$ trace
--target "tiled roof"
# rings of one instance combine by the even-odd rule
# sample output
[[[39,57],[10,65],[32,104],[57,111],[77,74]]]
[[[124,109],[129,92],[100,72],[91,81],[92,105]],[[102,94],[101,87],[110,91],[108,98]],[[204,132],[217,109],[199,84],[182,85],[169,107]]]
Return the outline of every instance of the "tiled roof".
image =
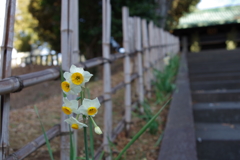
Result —
[[[217,8],[212,9],[200,10],[187,14],[181,18],[180,17],[179,24],[176,29],[190,28],[194,27],[198,27],[222,24],[233,23],[240,23],[240,6],[231,6],[227,7]]]

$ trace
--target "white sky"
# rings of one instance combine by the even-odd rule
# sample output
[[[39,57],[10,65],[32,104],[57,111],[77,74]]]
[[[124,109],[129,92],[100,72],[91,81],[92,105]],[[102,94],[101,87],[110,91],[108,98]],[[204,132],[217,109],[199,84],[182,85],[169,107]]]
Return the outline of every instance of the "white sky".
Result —
[[[240,0],[202,0],[197,4],[197,8],[200,9],[207,9],[220,7],[229,6],[236,5],[240,5]]]
[[[0,0],[0,46],[2,42],[3,30],[4,19],[5,13],[5,8],[6,0]]]

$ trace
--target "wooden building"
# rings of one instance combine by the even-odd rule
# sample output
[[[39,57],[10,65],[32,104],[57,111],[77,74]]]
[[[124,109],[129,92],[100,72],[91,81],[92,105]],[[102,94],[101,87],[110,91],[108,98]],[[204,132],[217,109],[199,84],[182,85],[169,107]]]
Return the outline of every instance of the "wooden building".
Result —
[[[198,52],[202,50],[217,49],[224,49],[224,48],[229,50],[234,49],[240,46],[240,6],[230,6],[226,7],[216,8],[213,9],[199,10],[186,15],[180,19],[179,24],[173,33],[180,37],[186,36],[188,40],[188,49],[193,52]]]

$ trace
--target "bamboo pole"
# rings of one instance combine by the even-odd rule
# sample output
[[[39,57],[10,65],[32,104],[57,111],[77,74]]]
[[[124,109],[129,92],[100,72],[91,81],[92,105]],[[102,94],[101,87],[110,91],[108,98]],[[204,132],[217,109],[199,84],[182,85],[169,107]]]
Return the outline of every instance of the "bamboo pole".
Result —
[[[144,92],[143,75],[143,66],[142,53],[140,51],[142,50],[142,46],[141,33],[141,19],[139,17],[135,17],[134,21],[135,23],[135,48],[137,52],[137,71],[139,76],[137,85],[139,86],[135,88],[138,88],[137,92],[138,94],[138,101],[141,105],[144,101]],[[143,107],[141,107],[140,110],[142,113],[144,112]]]
[[[160,62],[161,60],[161,70],[165,69],[164,68],[164,66],[163,59],[165,55],[164,54],[164,48],[163,44],[164,40],[163,35],[163,30],[161,27],[159,30],[159,37],[160,41],[159,46],[160,44],[161,59]]]
[[[13,46],[14,29],[15,13],[16,1],[14,0],[7,0],[6,3],[4,26],[3,38],[0,51],[1,56],[0,71],[0,80],[11,76],[11,58]],[[9,153],[9,131],[8,133],[9,121],[10,101],[10,94],[8,94],[0,96],[0,146],[1,144],[0,151],[0,159],[4,159]]]
[[[152,97],[151,96],[151,81],[150,76],[151,78],[150,65],[150,60],[149,49],[148,34],[147,23],[145,19],[143,19],[142,22],[142,42],[144,50],[144,68],[147,69],[147,72],[144,73],[144,82],[147,93],[148,98]]]
[[[73,65],[74,64],[79,63],[80,59],[79,42],[79,18],[78,14],[79,16],[78,5],[79,7],[78,2],[79,4],[78,0],[71,0],[71,2],[70,0],[71,4],[70,21],[70,28],[74,29],[73,30],[73,34],[74,33],[72,36],[72,47],[73,49],[71,59],[72,57],[71,61]]]
[[[150,53],[150,62],[151,68],[155,67],[154,66],[154,57],[155,59],[154,54],[154,48],[153,48],[154,46],[153,33],[154,35],[153,30],[153,23],[151,20],[150,23],[148,25],[149,39]],[[154,77],[152,69],[149,71],[151,72],[151,80],[154,80]]]
[[[162,44],[161,34],[161,30],[159,27],[157,30],[158,38],[158,42],[159,48],[158,46],[159,58],[158,56],[159,60],[158,58],[159,66],[159,70],[162,70],[163,68],[163,56],[164,58],[162,51],[161,42]]]
[[[123,45],[125,49],[125,53],[126,55],[124,59],[124,81],[126,85],[125,94],[125,115],[126,131],[128,132],[130,128],[131,116],[131,74],[130,70],[131,64],[129,55],[128,55],[130,51],[129,44],[129,30],[128,26],[129,16],[129,12],[127,7],[123,7],[122,10],[123,28]]]
[[[76,25],[74,21],[78,21],[77,16],[74,15],[78,13],[77,4],[77,0],[71,0],[73,1],[68,0],[64,0],[63,2],[62,0],[61,20],[61,43],[62,63],[62,69],[68,71],[73,63],[73,59],[75,58],[73,52],[74,48],[77,53],[78,53],[78,44],[72,42],[76,40],[78,43],[78,36],[76,33],[76,27],[79,27],[77,26],[73,27],[74,23]],[[70,155],[70,151],[69,136],[66,134],[62,136],[61,137],[61,160],[67,160],[70,158],[69,153]],[[61,115],[61,132],[63,133],[69,133],[69,127],[67,123],[63,121],[69,117],[63,113]],[[68,99],[76,99],[77,96],[73,95],[68,95]],[[77,139],[74,143],[75,147],[76,151],[77,149]],[[74,135],[76,139],[76,132],[74,132]],[[76,34],[76,37],[72,36]]]
[[[160,62],[159,64],[160,56],[159,47],[156,47],[155,50],[156,58],[155,63],[156,61],[156,66],[157,70],[160,70]],[[155,42],[155,46],[159,46],[159,43],[158,30],[157,26],[155,24],[154,28]]]
[[[70,65],[70,57],[69,59],[67,55],[68,53],[68,19],[69,1],[67,0],[65,0],[60,3],[62,3],[61,14],[61,44],[62,62],[62,69],[64,70],[68,70]],[[61,154],[60,152],[61,160],[67,159],[66,160],[70,159],[69,158],[69,154],[70,150],[69,140],[67,136],[65,135],[66,136],[61,136]],[[67,133],[68,131],[68,125],[63,121],[68,117],[63,113],[61,113],[61,132],[64,133],[64,132]]]
[[[109,140],[111,141],[112,137],[112,109],[111,90],[111,66],[109,62],[109,61],[105,63],[104,62],[103,71],[104,93],[104,107],[105,105],[104,114],[104,140],[103,138],[104,149],[106,153],[110,153]],[[104,0],[102,1],[103,11],[103,19],[102,26],[103,24],[102,31],[102,42],[103,40],[102,46],[103,58],[108,59],[110,59],[110,43],[111,23],[111,9],[110,0]],[[110,155],[105,158],[107,159],[111,159]]]
[[[80,58],[79,57],[79,22],[78,13],[79,15],[78,8],[78,0],[70,0],[69,3],[70,1],[69,18],[69,30],[72,30],[72,37],[69,37],[69,41],[71,41],[71,47],[72,49],[70,54],[71,56],[71,64],[79,63]],[[78,130],[73,130],[74,144],[75,153],[75,157],[77,157],[78,153],[78,147],[77,143],[78,139]],[[75,99],[78,97],[76,96],[72,96],[71,94],[71,99]],[[71,38],[73,39],[70,39]],[[70,99],[70,96],[69,97]]]

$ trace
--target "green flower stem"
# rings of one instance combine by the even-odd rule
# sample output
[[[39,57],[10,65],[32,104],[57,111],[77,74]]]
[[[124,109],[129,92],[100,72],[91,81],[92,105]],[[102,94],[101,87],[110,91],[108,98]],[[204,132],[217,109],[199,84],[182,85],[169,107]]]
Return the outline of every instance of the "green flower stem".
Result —
[[[94,159],[94,142],[93,129],[92,121],[89,119],[89,126],[90,140],[90,146],[91,158]]]
[[[84,129],[84,140],[85,150],[85,154],[86,160],[89,160],[88,153],[88,149],[87,136],[87,127],[83,127]]]
[[[85,150],[85,154],[86,160],[89,160],[88,153],[88,144],[87,140],[88,142],[87,137],[87,127],[83,127],[84,131],[84,142]],[[86,119],[86,118],[84,115],[83,118],[84,122]]]
[[[94,125],[94,127],[97,127],[97,125],[93,119],[92,116],[89,116],[89,117]]]
[[[154,115],[142,129],[135,135],[132,139],[123,149],[120,153],[115,160],[119,160],[121,157],[132,144],[144,133],[151,124],[159,115],[162,111],[167,105],[170,101],[172,99],[168,100],[162,108]]]
[[[77,121],[79,118],[80,114],[77,114],[76,117]]]
[[[79,97],[77,97],[76,100],[78,100],[82,99],[81,96]]]

